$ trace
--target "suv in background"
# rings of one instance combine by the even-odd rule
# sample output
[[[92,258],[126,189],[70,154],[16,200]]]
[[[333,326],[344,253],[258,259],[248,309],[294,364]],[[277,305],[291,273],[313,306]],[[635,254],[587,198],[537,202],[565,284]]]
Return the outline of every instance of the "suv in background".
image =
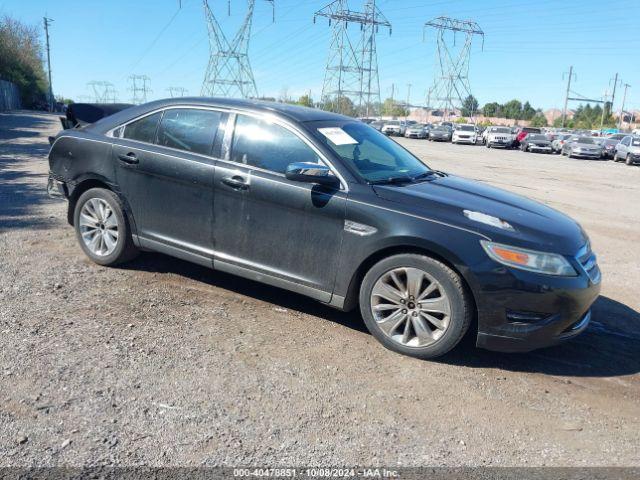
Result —
[[[471,144],[475,145],[477,140],[476,137],[476,129],[475,125],[471,124],[461,124],[457,125],[453,132],[451,141],[455,144],[464,143]]]
[[[484,140],[487,148],[497,147],[502,148],[509,148],[513,145],[514,138],[510,127],[497,126],[493,126],[487,128],[484,133]]]
[[[404,122],[397,120],[390,120],[385,122],[381,130],[381,132],[387,135],[403,136],[406,130],[406,125]]]

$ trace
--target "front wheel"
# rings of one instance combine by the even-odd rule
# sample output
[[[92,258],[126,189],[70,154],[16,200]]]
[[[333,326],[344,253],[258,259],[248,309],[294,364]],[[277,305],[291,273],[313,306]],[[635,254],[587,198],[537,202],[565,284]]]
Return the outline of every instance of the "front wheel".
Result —
[[[633,165],[633,160],[631,156],[631,154],[627,154],[625,161],[626,165],[630,165],[629,166]]]
[[[382,260],[373,266],[365,276],[361,285],[359,301],[363,318],[367,327],[374,337],[390,350],[410,356],[425,359],[438,357],[448,352],[458,344],[468,330],[473,317],[472,302],[464,287],[461,277],[446,265],[432,258],[416,254],[399,254]]]
[[[78,241],[85,254],[94,262],[101,265],[110,266],[125,262],[134,258],[139,253],[132,240],[130,227],[119,199],[112,191],[101,188],[93,188],[83,193],[77,201],[74,213],[74,224]]]

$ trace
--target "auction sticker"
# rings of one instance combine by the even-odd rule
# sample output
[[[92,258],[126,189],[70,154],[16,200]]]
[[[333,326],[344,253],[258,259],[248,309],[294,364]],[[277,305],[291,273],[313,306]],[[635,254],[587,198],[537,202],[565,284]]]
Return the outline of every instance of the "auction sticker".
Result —
[[[359,143],[341,128],[337,127],[332,127],[330,128],[319,128],[318,131],[327,138],[335,145],[344,145],[357,144]]]

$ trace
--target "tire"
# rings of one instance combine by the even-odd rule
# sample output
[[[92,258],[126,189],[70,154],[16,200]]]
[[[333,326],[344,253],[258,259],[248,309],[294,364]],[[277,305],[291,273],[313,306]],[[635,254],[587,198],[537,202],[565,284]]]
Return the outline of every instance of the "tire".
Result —
[[[126,262],[134,258],[139,252],[132,240],[130,224],[125,214],[120,200],[114,192],[101,188],[94,188],[88,190],[81,195],[76,203],[74,214],[74,223],[77,240],[85,254],[95,263],[105,266],[111,266]],[[97,237],[95,246],[90,241]],[[109,209],[110,213],[101,211],[101,205],[104,210]],[[115,242],[113,232],[116,232]]]
[[[375,264],[366,274],[360,288],[359,304],[365,324],[373,336],[388,349],[409,356],[422,359],[436,358],[445,354],[455,347],[465,335],[474,316],[471,299],[464,286],[461,277],[445,264],[427,256],[416,254],[400,254],[388,257]],[[411,290],[405,289],[402,300],[389,300],[378,295],[374,292],[388,292],[380,285],[386,285],[386,281],[393,281],[392,271],[403,287],[407,285],[408,272],[415,278],[422,278],[417,287]],[[439,303],[447,307],[437,307],[449,313],[436,313],[436,303],[432,303],[430,318],[424,317],[418,304],[411,301],[410,293],[417,294],[435,286],[435,290],[427,295],[426,299],[441,298]],[[385,325],[385,320],[395,315],[386,326],[386,330],[380,325]],[[422,329],[421,337],[416,328]],[[378,308],[382,305],[390,308]],[[399,293],[398,283],[395,288]]]
[[[625,159],[625,163],[630,166],[634,164],[633,160],[632,159],[631,154],[627,154],[626,158]]]

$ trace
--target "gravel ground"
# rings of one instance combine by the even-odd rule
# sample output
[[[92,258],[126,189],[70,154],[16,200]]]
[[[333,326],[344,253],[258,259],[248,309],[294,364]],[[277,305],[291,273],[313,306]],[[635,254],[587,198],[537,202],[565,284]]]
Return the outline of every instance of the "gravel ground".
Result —
[[[577,218],[591,235],[604,275],[602,294],[595,307],[594,321],[584,335],[562,346],[527,354],[498,354],[463,346],[439,361],[419,361],[386,351],[366,331],[357,313],[341,313],[300,296],[209,270],[158,254],[145,254],[122,268],[102,268],[86,260],[65,220],[66,204],[46,198],[47,137],[58,129],[56,116],[24,112],[0,115],[0,466],[181,465],[309,465],[450,466],[471,465],[640,466],[640,298],[637,286],[640,279],[640,168],[616,164],[400,139],[433,167],[481,180],[538,199]]]

